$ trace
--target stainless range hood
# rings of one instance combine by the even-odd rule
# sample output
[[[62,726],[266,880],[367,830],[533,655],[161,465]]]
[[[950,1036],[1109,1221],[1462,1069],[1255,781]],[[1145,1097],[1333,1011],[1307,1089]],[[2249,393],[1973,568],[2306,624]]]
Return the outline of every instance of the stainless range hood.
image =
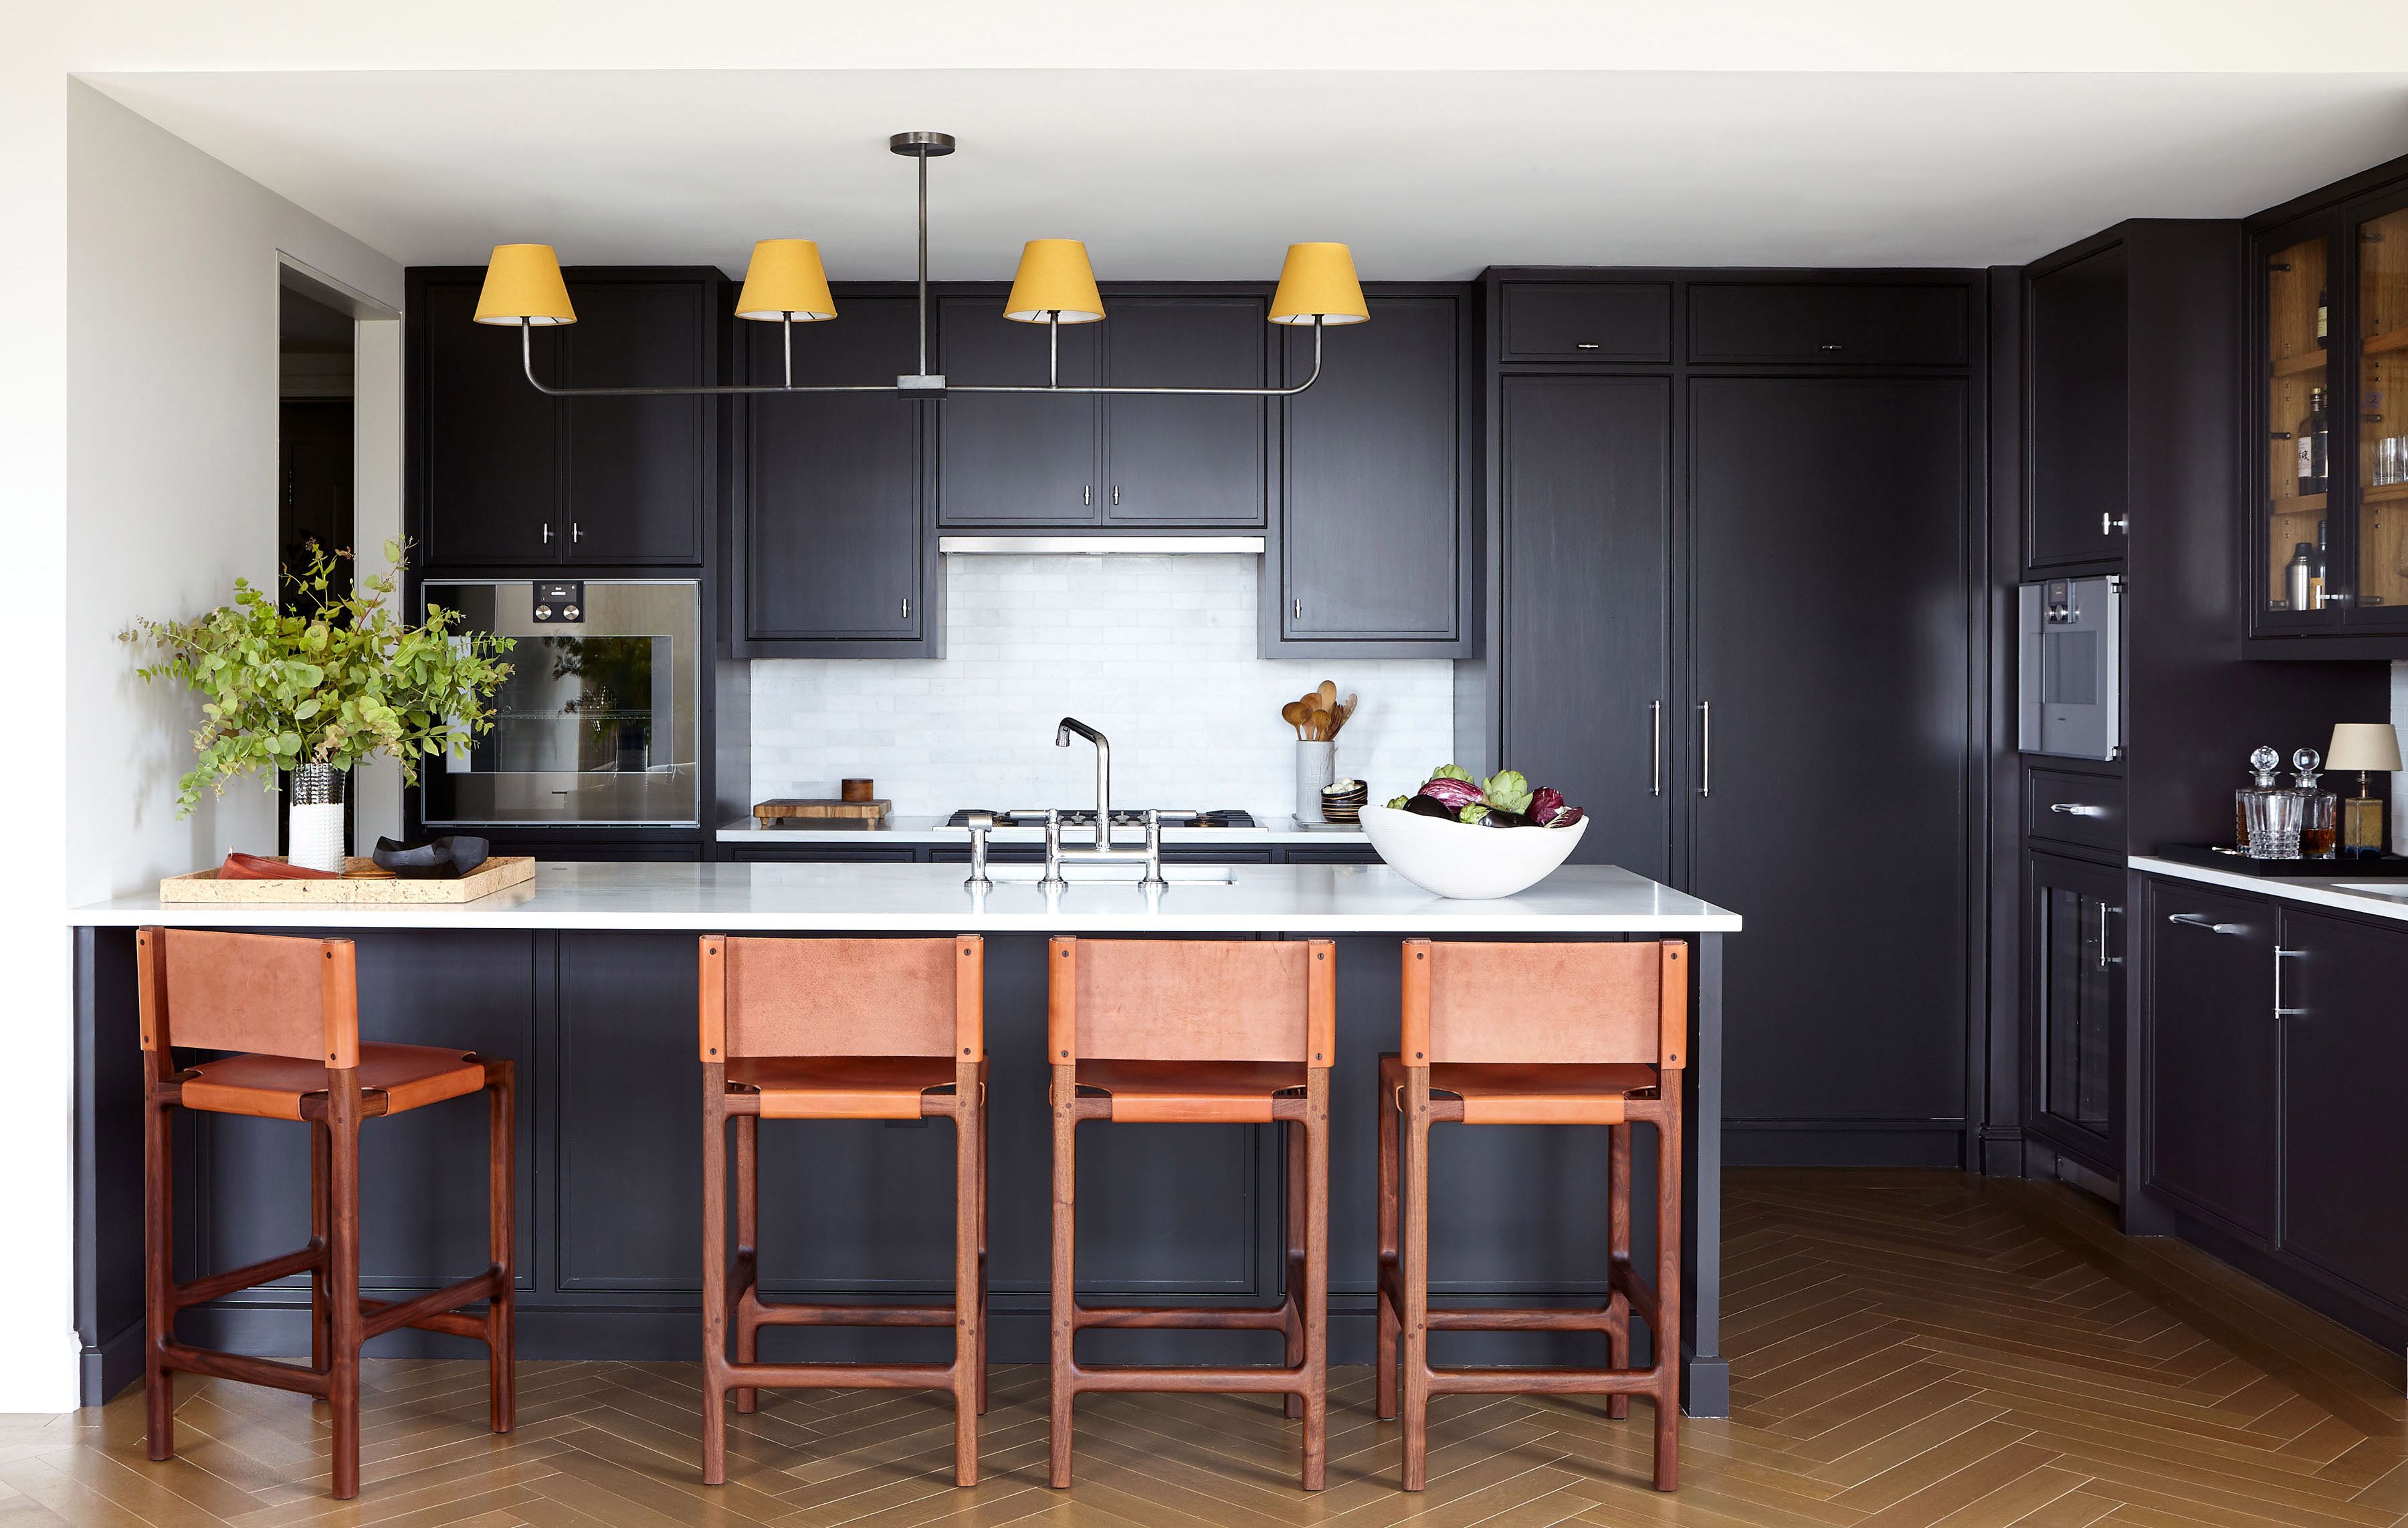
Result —
[[[1263,536],[1072,536],[999,535],[996,536],[939,536],[937,546],[941,554],[961,555],[1262,555],[1267,546]]]

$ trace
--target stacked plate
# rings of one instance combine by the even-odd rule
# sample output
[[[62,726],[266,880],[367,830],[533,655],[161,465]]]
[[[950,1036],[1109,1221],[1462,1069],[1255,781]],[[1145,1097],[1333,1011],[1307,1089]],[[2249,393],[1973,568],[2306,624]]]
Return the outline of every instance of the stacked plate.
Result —
[[[1360,809],[1368,801],[1368,784],[1361,779],[1349,779],[1336,782],[1323,789],[1321,794],[1321,807],[1324,820],[1327,821],[1352,823],[1359,821]]]

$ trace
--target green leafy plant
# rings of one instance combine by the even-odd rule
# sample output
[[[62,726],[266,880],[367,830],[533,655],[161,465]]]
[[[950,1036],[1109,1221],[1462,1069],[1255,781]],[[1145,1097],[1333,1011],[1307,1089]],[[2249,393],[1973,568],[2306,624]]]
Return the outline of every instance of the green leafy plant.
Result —
[[[257,770],[273,790],[277,772],[317,764],[347,769],[381,750],[397,757],[407,783],[417,783],[420,761],[492,729],[490,700],[512,671],[500,658],[515,645],[509,638],[458,632],[460,614],[430,605],[424,623],[413,626],[396,618],[385,605],[404,564],[404,547],[388,541],[383,549],[394,573],[362,579],[353,591],[338,577],[351,551],[329,552],[312,546],[308,567],[288,576],[291,597],[281,606],[267,593],[237,578],[233,602],[189,621],[137,621],[120,639],[158,649],[161,661],[136,670],[146,680],[181,680],[202,697],[204,721],[193,735],[197,764],[179,780],[178,815],[190,814],[207,789],[222,795],[229,780]]]

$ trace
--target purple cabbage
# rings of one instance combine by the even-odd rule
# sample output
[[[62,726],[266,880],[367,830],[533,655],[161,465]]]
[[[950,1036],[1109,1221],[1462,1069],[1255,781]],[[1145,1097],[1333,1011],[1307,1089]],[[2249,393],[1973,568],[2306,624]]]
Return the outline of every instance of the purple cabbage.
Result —
[[[1551,787],[1541,786],[1533,793],[1526,813],[1532,821],[1541,826],[1552,825],[1555,817],[1567,807],[1560,793]]]

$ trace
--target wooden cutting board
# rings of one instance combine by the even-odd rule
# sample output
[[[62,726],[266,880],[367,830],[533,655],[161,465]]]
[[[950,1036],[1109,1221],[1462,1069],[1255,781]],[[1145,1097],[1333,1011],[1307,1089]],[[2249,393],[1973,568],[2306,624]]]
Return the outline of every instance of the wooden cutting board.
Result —
[[[490,859],[469,876],[454,878],[399,878],[363,856],[347,858],[341,878],[242,879],[218,880],[216,867],[161,880],[160,896],[162,903],[396,904],[446,904],[469,902],[531,879],[537,864],[533,857],[499,856]]]
[[[757,822],[764,826],[803,826],[814,821],[853,821],[870,825],[883,822],[891,813],[891,801],[881,797],[864,801],[847,801],[832,798],[781,798],[762,802],[752,809]]]

